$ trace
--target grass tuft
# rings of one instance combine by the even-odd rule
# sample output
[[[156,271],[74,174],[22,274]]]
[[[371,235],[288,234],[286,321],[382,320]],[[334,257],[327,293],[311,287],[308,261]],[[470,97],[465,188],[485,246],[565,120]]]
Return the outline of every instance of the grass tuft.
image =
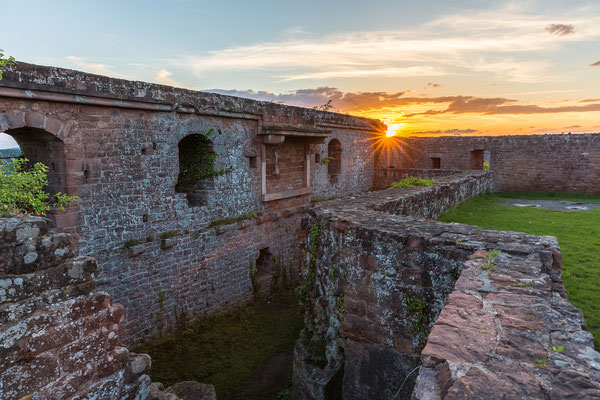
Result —
[[[436,182],[433,180],[424,179],[420,178],[410,177],[406,178],[401,180],[397,182],[392,183],[390,187],[393,188],[405,188],[421,186],[430,186]]]

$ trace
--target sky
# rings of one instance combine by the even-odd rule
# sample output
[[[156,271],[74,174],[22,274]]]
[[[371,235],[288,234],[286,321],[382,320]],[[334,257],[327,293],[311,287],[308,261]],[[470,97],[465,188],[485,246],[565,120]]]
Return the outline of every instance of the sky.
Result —
[[[600,132],[600,2],[583,0],[559,1],[376,1],[335,0],[273,1],[153,1],[2,1],[3,29],[0,47],[20,61],[76,69],[125,79],[140,80],[308,107],[322,106],[330,100],[334,111],[381,119],[403,136],[478,135]],[[0,147],[7,147],[6,138],[0,138]]]

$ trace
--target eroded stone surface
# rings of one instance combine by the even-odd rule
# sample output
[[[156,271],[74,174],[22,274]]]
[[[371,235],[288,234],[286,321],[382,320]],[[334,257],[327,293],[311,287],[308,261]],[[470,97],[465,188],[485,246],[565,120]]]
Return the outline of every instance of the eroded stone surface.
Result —
[[[414,394],[414,399],[498,398],[573,399],[589,399],[600,398],[600,373],[598,369],[600,354],[594,350],[594,342],[591,334],[583,329],[585,325],[581,312],[570,304],[560,291],[556,291],[548,270],[541,261],[523,255],[499,256],[494,272],[482,271],[484,260],[477,256],[464,264],[465,268],[429,336],[427,344],[422,353],[423,365]],[[436,389],[440,365],[446,365],[452,377],[444,383],[447,389],[443,392]],[[483,275],[498,289],[494,292],[483,291],[472,277]],[[519,258],[529,260],[529,272],[525,275],[518,266]],[[554,283],[562,285],[555,276]],[[486,321],[483,325],[476,321]]]
[[[0,351],[0,399],[36,398],[45,399],[145,399],[150,391],[150,379],[147,374],[150,367],[150,356],[130,353],[127,348],[121,346],[118,325],[124,317],[124,309],[120,304],[111,302],[107,293],[94,291],[94,278],[97,273],[96,260],[90,257],[75,257],[72,248],[71,236],[48,229],[47,221],[37,217],[22,216],[0,219]],[[34,264],[17,254],[20,246],[26,246],[38,255]]]

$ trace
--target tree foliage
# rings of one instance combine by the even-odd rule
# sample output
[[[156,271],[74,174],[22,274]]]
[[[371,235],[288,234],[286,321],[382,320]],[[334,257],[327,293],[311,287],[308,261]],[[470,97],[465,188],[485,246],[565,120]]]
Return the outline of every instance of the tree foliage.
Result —
[[[0,49],[0,80],[2,80],[4,70],[6,66],[11,65],[15,63],[15,59],[11,56],[12,57],[4,58],[4,57],[3,51],[5,50]]]
[[[8,160],[0,160],[0,216],[8,216],[12,213],[25,213],[43,216],[53,207],[63,210],[72,202],[78,199],[76,196],[68,196],[60,192],[56,194],[50,200],[50,196],[45,189],[48,183],[47,176],[48,167],[39,162],[34,164],[29,170],[25,170],[25,166],[28,160],[24,158],[16,158]]]

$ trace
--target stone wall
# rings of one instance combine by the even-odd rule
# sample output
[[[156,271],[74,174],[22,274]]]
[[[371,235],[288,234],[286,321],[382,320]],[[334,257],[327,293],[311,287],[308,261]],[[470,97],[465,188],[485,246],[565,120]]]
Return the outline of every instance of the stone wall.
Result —
[[[464,269],[433,328],[421,356],[423,362],[413,395],[414,400],[432,400],[473,398],[583,399],[600,399],[600,353],[595,351],[593,335],[586,330],[582,313],[568,302],[560,276],[561,257],[556,240],[550,237],[530,237],[530,243],[537,239],[537,245],[525,245],[522,235],[488,232],[494,235],[508,237],[513,243],[488,243],[486,247],[501,249],[492,269],[482,269],[489,253],[477,250],[464,265]]]
[[[437,316],[461,271],[462,263],[468,252],[459,257],[460,248],[437,247],[438,236],[443,234],[443,224],[432,225],[417,216],[437,216],[460,201],[489,189],[492,183],[491,173],[475,172],[445,178],[429,187],[388,189],[337,201],[328,201],[314,205],[302,225],[308,233],[307,255],[308,261],[305,330],[295,349],[294,374],[294,394],[299,399],[326,399],[340,392],[344,399],[391,398],[409,372],[419,365],[419,353],[426,340],[427,333]],[[436,200],[422,208],[423,200]],[[408,395],[412,385],[407,386]]]
[[[26,157],[44,162],[50,166],[49,177],[57,190],[80,197],[67,211],[49,215],[58,228],[73,235],[78,254],[94,256],[99,262],[98,287],[125,306],[129,316],[123,328],[124,340],[134,343],[173,325],[178,314],[200,317],[244,303],[251,296],[250,267],[265,248],[274,256],[281,256],[284,263],[297,265],[302,255],[294,245],[300,225],[301,213],[310,200],[347,195],[364,191],[371,187],[373,164],[367,139],[384,131],[382,123],[363,118],[144,83],[127,81],[62,69],[20,63],[5,71],[0,87],[0,132],[5,131],[21,143]],[[189,135],[203,135],[212,130],[209,148],[216,153],[213,169],[229,171],[204,181],[190,193],[176,189],[179,173],[179,143]],[[328,154],[328,142],[338,140],[342,150],[341,171],[334,182],[328,175],[328,166],[320,161]],[[52,159],[39,159],[50,144],[53,150]],[[197,194],[201,199],[199,204],[189,199]]]
[[[150,391],[150,377],[146,374],[150,366],[150,356],[131,353],[121,345],[118,327],[124,316],[124,307],[117,303],[112,303],[107,293],[94,291],[94,278],[97,273],[97,263],[92,257],[75,257],[71,235],[50,230],[46,220],[36,217],[0,218],[0,399],[38,398],[45,399],[82,399],[86,398],[113,399],[144,399]]]
[[[380,190],[354,198],[320,203],[313,206],[302,224],[307,233],[307,270],[305,329],[295,348],[294,363],[294,394],[297,399],[349,398],[356,399],[438,399],[483,398],[594,398],[600,394],[599,354],[594,351],[592,335],[582,329],[584,324],[581,312],[569,304],[562,284],[560,251],[555,238],[486,230],[459,224],[445,224],[421,218],[425,215],[435,217],[467,197],[486,191],[492,186],[492,173],[482,171],[445,177],[429,187]],[[482,269],[486,249],[500,252],[490,268]],[[553,352],[551,345],[571,347],[567,353]],[[417,391],[412,392],[417,377]]]
[[[600,193],[600,134],[564,134],[560,135],[538,135],[516,136],[405,138],[396,138],[397,144],[402,148],[402,152],[387,152],[377,159],[377,171],[389,168],[433,168],[433,159],[439,159],[441,169],[480,169],[484,158],[488,158],[495,175],[495,190],[500,191],[539,191],[543,192],[562,191],[596,194]]]

